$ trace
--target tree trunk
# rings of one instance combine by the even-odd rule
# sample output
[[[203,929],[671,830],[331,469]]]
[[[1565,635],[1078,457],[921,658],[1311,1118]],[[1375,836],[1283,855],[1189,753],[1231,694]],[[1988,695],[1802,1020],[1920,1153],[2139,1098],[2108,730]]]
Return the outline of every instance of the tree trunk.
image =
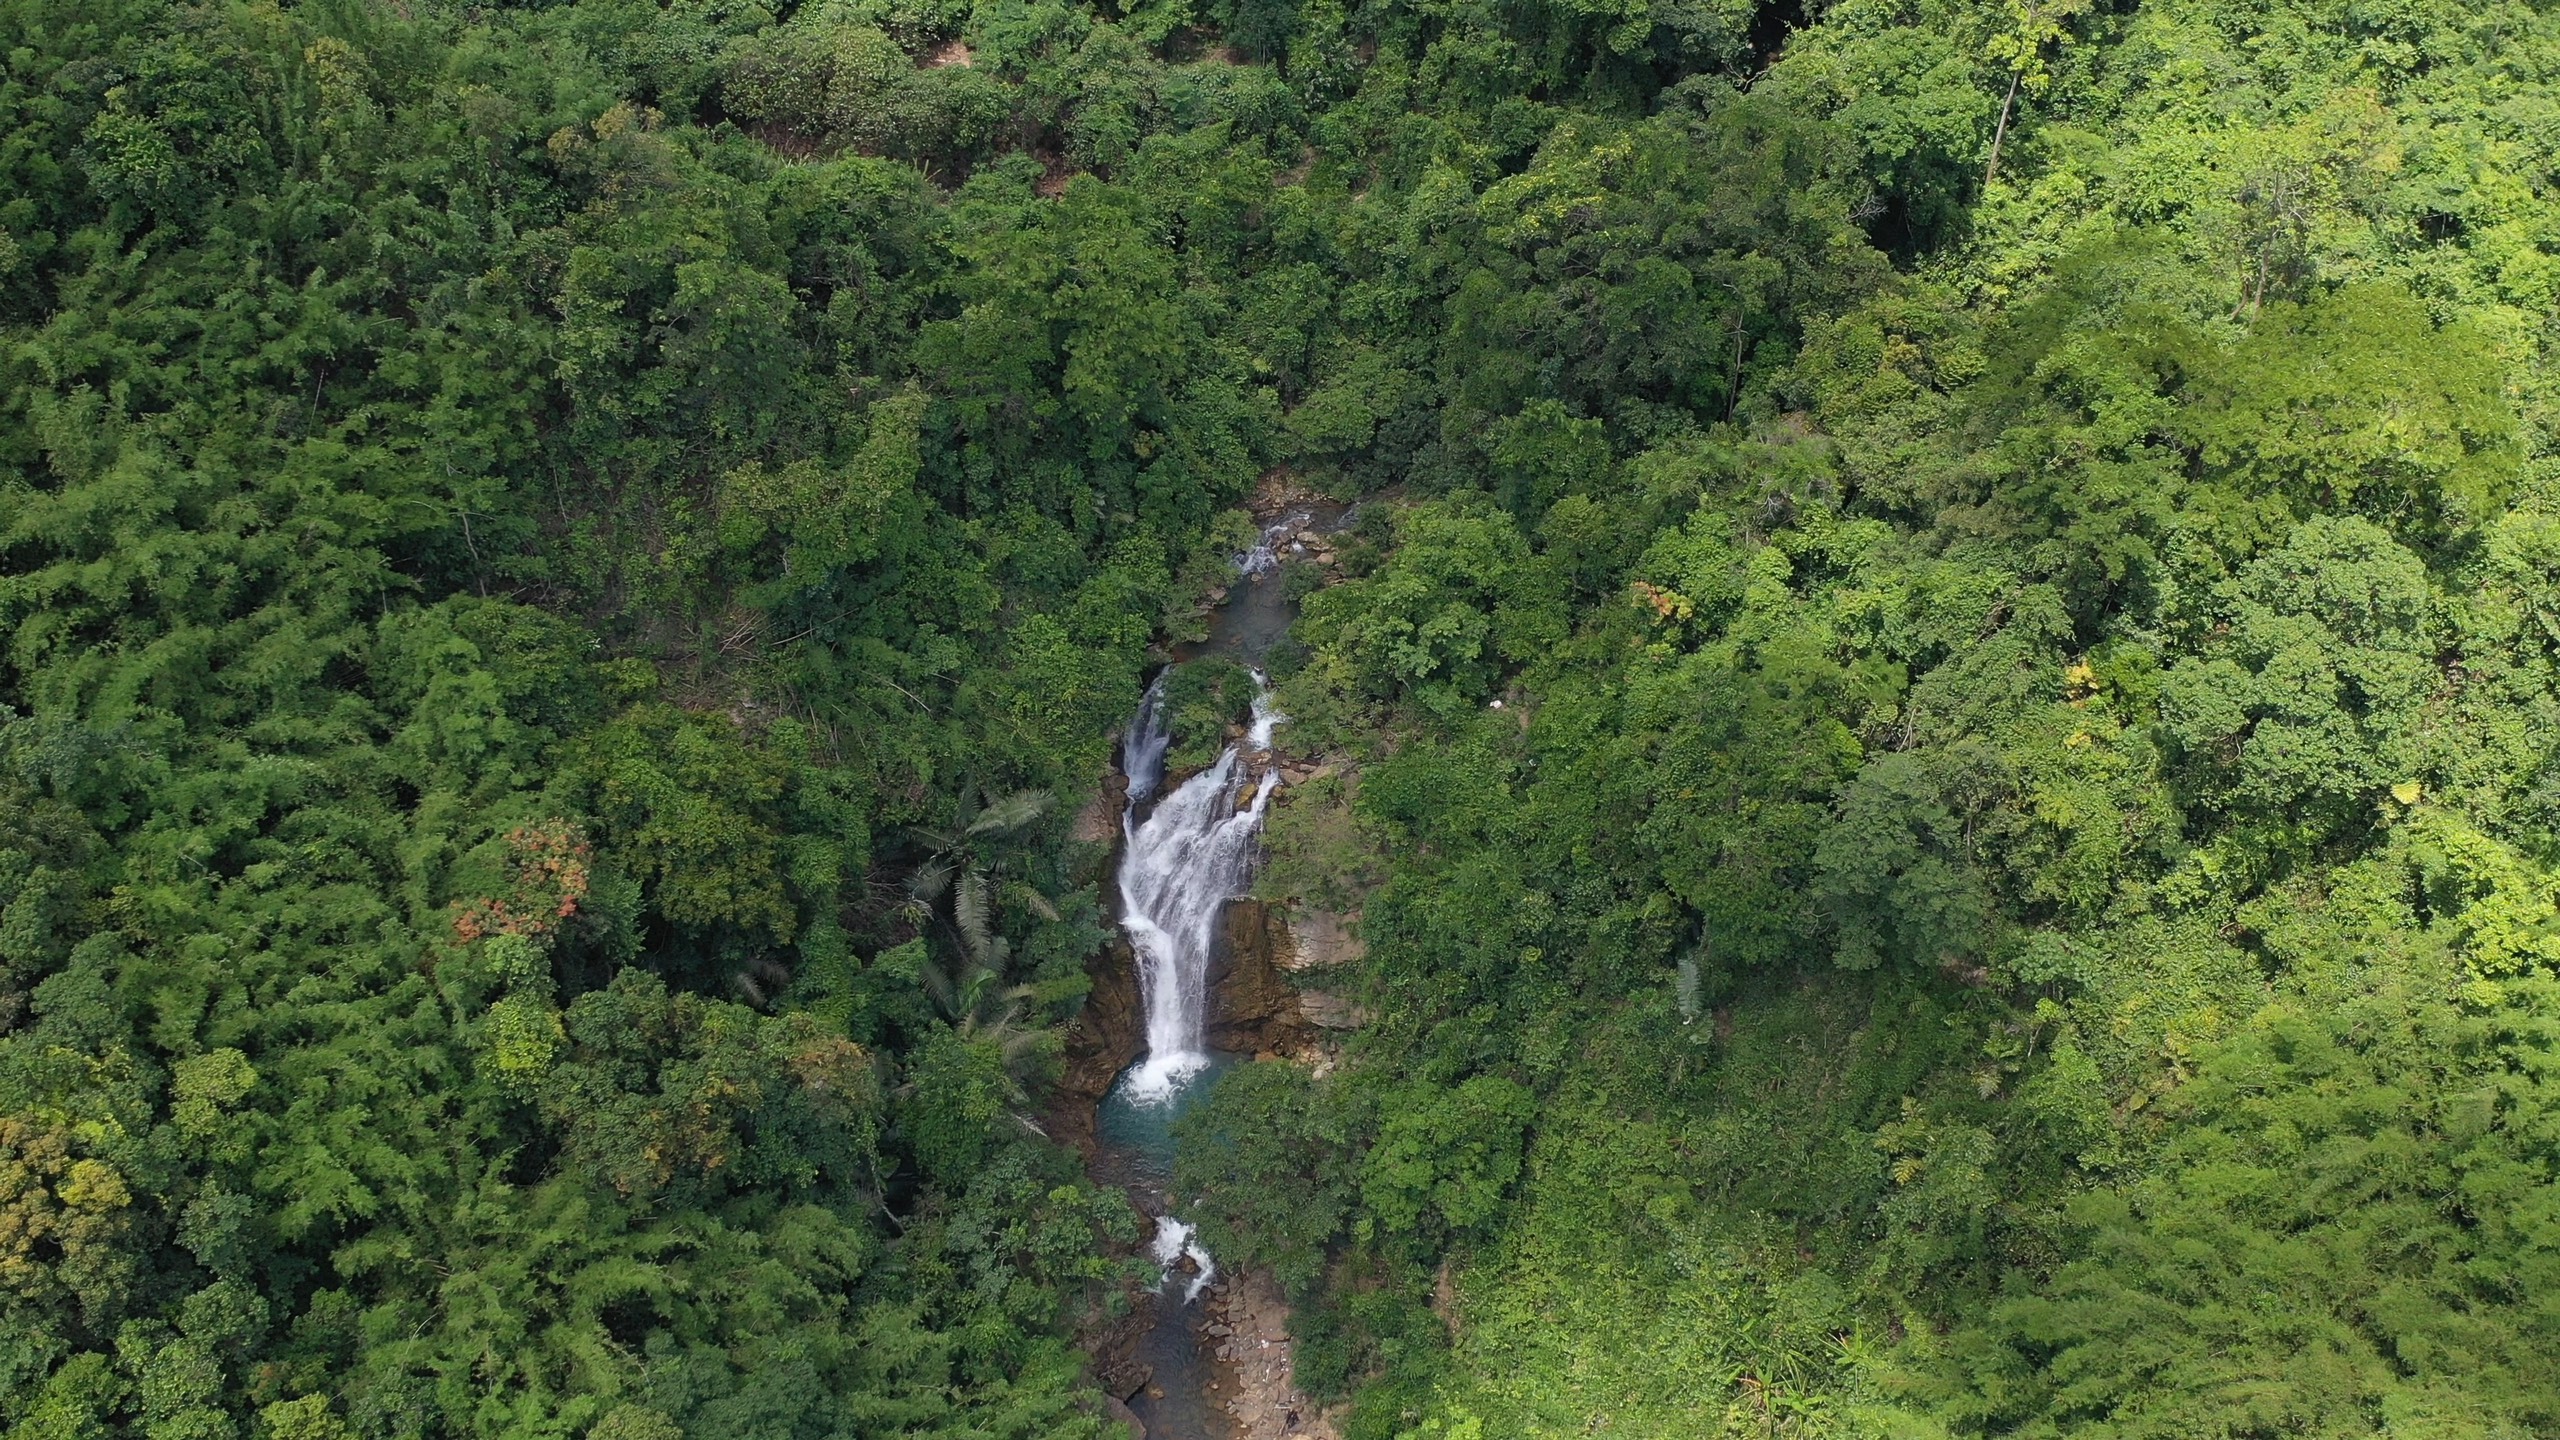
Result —
[[[1983,186],[1986,191],[1996,175],[1997,167],[2016,96],[2023,76],[2014,74],[2002,107],[1985,171]]]

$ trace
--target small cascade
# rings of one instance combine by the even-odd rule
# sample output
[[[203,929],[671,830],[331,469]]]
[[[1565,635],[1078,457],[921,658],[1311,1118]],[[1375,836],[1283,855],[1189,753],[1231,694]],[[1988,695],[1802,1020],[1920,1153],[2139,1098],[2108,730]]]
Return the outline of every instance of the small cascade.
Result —
[[[1162,786],[1166,739],[1161,676],[1149,692],[1124,743],[1123,760],[1129,787],[1119,879],[1123,926],[1134,950],[1145,1008],[1147,1053],[1122,1082],[1126,1098],[1141,1103],[1170,1103],[1186,1081],[1210,1065],[1206,1038],[1209,964],[1216,930],[1224,904],[1245,892],[1267,803],[1279,779],[1273,769],[1253,778],[1248,760],[1269,750],[1273,729],[1281,720],[1258,671],[1252,725],[1244,743],[1227,747],[1215,764],[1164,795],[1140,821],[1141,808]]]
[[[1231,558],[1241,577],[1247,579],[1267,574],[1278,569],[1284,542],[1294,554],[1304,549],[1291,538],[1313,518],[1313,511],[1297,510],[1262,528],[1255,546]]]
[[[1187,1258],[1193,1267],[1183,1294],[1183,1304],[1192,1304],[1215,1277],[1216,1267],[1208,1252],[1196,1242],[1195,1228],[1169,1215],[1157,1218],[1152,1251],[1164,1274],[1157,1287],[1159,1294],[1171,1281]]]
[[[1167,671],[1160,672],[1144,693],[1140,709],[1122,743],[1122,771],[1127,781],[1124,833],[1139,804],[1152,798],[1162,779],[1170,737],[1162,712]]]

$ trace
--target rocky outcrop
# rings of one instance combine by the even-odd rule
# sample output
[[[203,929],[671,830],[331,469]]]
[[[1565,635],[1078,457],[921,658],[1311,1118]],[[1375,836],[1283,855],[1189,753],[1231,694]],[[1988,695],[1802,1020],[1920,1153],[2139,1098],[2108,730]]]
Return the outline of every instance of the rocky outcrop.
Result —
[[[1371,1018],[1367,1011],[1336,992],[1308,987],[1311,980],[1323,973],[1354,964],[1365,957],[1365,945],[1356,932],[1359,917],[1301,905],[1290,907],[1285,914],[1275,911],[1268,927],[1272,935],[1272,965],[1290,977],[1298,1015],[1307,1025],[1324,1030],[1342,1031],[1360,1028]]]
[[[1144,1045],[1144,1008],[1133,958],[1126,938],[1116,932],[1087,966],[1091,987],[1082,1008],[1063,1033],[1062,1070],[1051,1108],[1052,1133],[1090,1152],[1095,1109],[1119,1073],[1136,1060]]]
[[[1367,1009],[1336,993],[1319,991],[1306,991],[1299,994],[1300,1012],[1307,1023],[1324,1030],[1347,1031],[1359,1029],[1367,1025],[1373,1017]]]
[[[1359,917],[1356,912],[1348,915],[1305,906],[1291,906],[1280,927],[1281,945],[1275,950],[1274,961],[1281,969],[1293,972],[1320,971],[1355,963],[1365,957],[1366,945],[1355,932]]]
[[[1142,1343],[1154,1320],[1151,1292],[1131,1287],[1120,1291],[1118,1313],[1109,1313],[1112,1307],[1100,1307],[1080,1328],[1082,1344],[1092,1358],[1095,1378],[1105,1393],[1124,1401],[1143,1389],[1152,1377],[1152,1369],[1141,1356]]]
[[[1073,843],[1109,846],[1115,855],[1121,832],[1121,816],[1126,804],[1127,781],[1114,766],[1088,802],[1077,814],[1071,824],[1070,838]]]
[[[1247,1055],[1296,1054],[1316,1037],[1300,1011],[1299,992],[1289,981],[1278,957],[1292,952],[1289,928],[1279,912],[1262,901],[1249,899],[1232,902],[1225,911],[1224,954],[1211,970],[1210,1043],[1221,1049]]]
[[[1221,1399],[1233,1426],[1232,1440],[1332,1440],[1338,1433],[1331,1418],[1301,1394],[1294,1382],[1294,1346],[1287,1329],[1288,1309],[1276,1285],[1267,1275],[1252,1271],[1212,1288],[1203,1332],[1222,1368]]]
[[[1302,1057],[1324,1045],[1324,1032],[1359,1029],[1372,1019],[1368,1011],[1341,994],[1310,986],[1310,982],[1336,967],[1350,966],[1365,956],[1365,946],[1356,933],[1357,916],[1300,906],[1284,907],[1255,899],[1231,903],[1226,915],[1225,953],[1212,973],[1212,1044],[1245,1055]]]

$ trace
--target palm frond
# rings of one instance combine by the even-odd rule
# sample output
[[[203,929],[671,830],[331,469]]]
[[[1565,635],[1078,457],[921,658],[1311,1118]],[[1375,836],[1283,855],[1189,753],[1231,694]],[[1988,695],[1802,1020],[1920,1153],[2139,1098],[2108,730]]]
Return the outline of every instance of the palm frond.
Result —
[[[1061,913],[1055,904],[1035,887],[1027,883],[1017,882],[1008,887],[1007,894],[1042,919],[1052,923],[1061,922]]]
[[[945,1016],[955,1018],[961,1013],[959,987],[949,973],[927,957],[918,963],[918,974],[929,997]]]
[[[968,825],[965,833],[972,837],[1016,830],[1045,814],[1053,803],[1053,794],[1045,789],[1026,789],[1011,793],[988,804]]]
[[[1034,1028],[1010,1028],[998,1038],[999,1055],[1009,1070],[1039,1052],[1049,1038],[1048,1032]]]
[[[954,900],[954,923],[970,955],[983,967],[988,965],[993,942],[985,871],[972,865],[960,873]]]
[[[985,1009],[984,1002],[994,977],[992,970],[973,964],[960,976],[954,1015],[954,1023],[964,1031],[973,1031],[980,1025]]]
[[[943,894],[960,867],[957,861],[949,856],[935,856],[910,875],[908,882],[908,893],[918,902],[929,906]]]

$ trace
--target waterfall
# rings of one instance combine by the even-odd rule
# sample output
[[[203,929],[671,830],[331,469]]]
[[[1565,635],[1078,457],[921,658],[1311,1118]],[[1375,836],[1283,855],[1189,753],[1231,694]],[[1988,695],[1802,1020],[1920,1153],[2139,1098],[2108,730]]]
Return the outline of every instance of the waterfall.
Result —
[[[1162,713],[1163,693],[1169,669],[1159,674],[1144,693],[1140,709],[1122,743],[1122,770],[1127,781],[1124,836],[1139,805],[1153,795],[1163,776],[1164,762],[1170,739]]]
[[[1125,845],[1119,872],[1123,925],[1134,951],[1145,1006],[1147,1053],[1122,1082],[1128,1098],[1141,1103],[1169,1103],[1189,1078],[1210,1065],[1206,1040],[1208,968],[1217,925],[1226,902],[1242,894],[1250,874],[1265,808],[1279,777],[1272,769],[1252,779],[1247,759],[1269,749],[1273,728],[1282,721],[1258,672],[1251,730],[1243,743],[1227,747],[1216,763],[1163,796],[1141,822],[1140,810],[1161,786],[1168,739],[1162,702],[1163,676],[1151,686],[1122,746],[1129,801],[1123,818]]]

